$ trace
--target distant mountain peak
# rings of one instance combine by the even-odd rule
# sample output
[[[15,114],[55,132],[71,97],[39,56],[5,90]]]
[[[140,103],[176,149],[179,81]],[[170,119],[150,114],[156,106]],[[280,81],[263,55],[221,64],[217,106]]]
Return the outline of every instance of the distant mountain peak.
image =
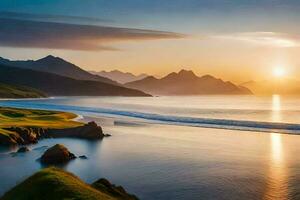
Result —
[[[196,76],[194,72],[191,70],[187,70],[183,69],[179,71],[178,74],[178,75],[189,76]]]
[[[204,75],[200,77],[203,79],[216,79],[214,76],[210,75],[206,74],[208,75]]]
[[[158,80],[156,77],[152,76],[147,76],[147,77],[142,80]]]
[[[187,70],[183,69],[181,70],[177,73],[173,72],[164,77],[163,79],[167,80],[174,79],[193,79],[198,78],[192,70]]]
[[[96,74],[101,76],[109,78],[118,82],[122,84],[123,84],[134,81],[140,80],[147,77],[149,75],[145,74],[136,75],[129,72],[125,72],[115,69],[116,70],[106,71],[104,70],[99,72],[91,71],[89,71],[93,74]]]
[[[45,57],[37,60],[38,61],[47,61],[51,62],[56,61],[63,61],[67,63],[68,62],[59,57],[56,57],[52,55],[49,55]]]
[[[82,80],[87,80],[98,81],[111,84],[118,85],[120,85],[118,83],[107,78],[92,74],[82,69],[78,66],[59,57],[56,57],[52,55],[48,55],[48,56],[35,60],[21,60],[13,61],[5,59],[0,59],[0,64],[2,64],[14,67],[29,69],[46,72],[60,75],[75,79]]]
[[[190,74],[195,75],[195,73],[191,70],[190,70],[183,69],[179,71],[178,74]]]
[[[220,94],[253,94],[250,90],[244,87],[240,87],[234,84],[229,81],[223,81],[222,79],[216,78],[210,75],[206,75],[199,77],[192,71],[183,69],[177,73],[173,72],[160,79],[155,78],[150,76],[141,80],[127,83],[125,86],[132,88],[141,90],[149,93],[155,95],[197,95]]]
[[[124,73],[119,70],[116,69],[109,72],[111,72],[122,73]]]
[[[51,59],[58,58],[58,57],[51,55],[49,55],[43,58]]]

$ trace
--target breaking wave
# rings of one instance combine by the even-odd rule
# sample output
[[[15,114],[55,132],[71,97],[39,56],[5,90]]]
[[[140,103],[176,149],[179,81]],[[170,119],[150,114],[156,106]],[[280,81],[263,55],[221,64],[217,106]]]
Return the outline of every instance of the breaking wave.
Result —
[[[300,134],[300,124],[272,122],[254,121],[223,119],[205,118],[189,117],[181,116],[167,115],[152,113],[147,113],[132,111],[103,108],[87,107],[64,105],[48,104],[20,101],[0,101],[0,106],[5,106],[23,108],[25,108],[55,110],[74,112],[81,115],[86,115],[90,114],[99,115],[120,116],[134,118],[138,119],[142,119],[152,123],[158,123],[178,125],[191,126],[197,127],[216,128],[222,129],[241,130],[249,131],[270,132],[284,133],[295,134]]]

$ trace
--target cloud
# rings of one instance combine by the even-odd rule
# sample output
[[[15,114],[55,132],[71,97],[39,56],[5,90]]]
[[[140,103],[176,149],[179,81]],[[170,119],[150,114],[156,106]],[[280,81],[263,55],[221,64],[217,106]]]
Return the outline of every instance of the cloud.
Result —
[[[112,43],[124,41],[148,40],[161,39],[171,39],[184,37],[184,35],[171,32],[157,31],[153,30],[135,29],[103,26],[87,25],[83,25],[51,22],[41,22],[35,21],[0,18],[0,46],[12,47],[35,48],[65,49],[72,50],[98,51],[99,50],[114,50],[116,49],[110,46]]]
[[[274,47],[288,48],[289,47],[296,47],[300,45],[300,37],[297,36],[284,33],[270,32],[246,32],[242,33],[234,33],[230,34],[220,35],[211,36],[211,38],[220,39],[224,40],[239,41],[255,45],[269,46]]]
[[[95,24],[93,25],[112,22],[111,20],[95,18],[91,17],[74,16],[62,15],[41,14],[24,13],[5,11],[1,12],[0,13],[0,18],[9,19],[29,20],[35,21],[52,22],[68,23],[81,24]]]

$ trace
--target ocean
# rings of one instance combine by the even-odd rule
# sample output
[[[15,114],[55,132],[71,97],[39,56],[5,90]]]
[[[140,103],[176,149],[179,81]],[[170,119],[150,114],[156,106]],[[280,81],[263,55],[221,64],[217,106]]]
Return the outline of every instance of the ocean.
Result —
[[[300,151],[300,97],[272,95],[274,96],[222,96],[148,97],[58,97],[47,99],[21,100],[0,100],[0,106],[70,111],[82,116],[77,120],[88,121],[95,121],[103,127],[104,132],[113,136],[100,141],[95,142],[73,139],[45,139],[34,145],[29,146],[33,150],[25,154],[12,156],[11,152],[16,149],[0,149],[0,195],[36,171],[43,167],[36,161],[47,147],[57,143],[62,143],[77,155],[85,155],[90,159],[86,160],[77,159],[61,167],[74,173],[85,181],[90,183],[102,177],[107,178],[117,185],[121,185],[130,192],[145,200],[214,199],[300,199],[300,158],[296,156]]]

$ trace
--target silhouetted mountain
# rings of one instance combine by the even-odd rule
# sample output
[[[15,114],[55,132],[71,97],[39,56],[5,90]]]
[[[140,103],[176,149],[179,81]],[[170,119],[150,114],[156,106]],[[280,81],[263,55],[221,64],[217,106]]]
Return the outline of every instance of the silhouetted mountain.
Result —
[[[141,80],[136,81],[125,84],[125,86],[132,88],[137,89],[144,91],[153,95],[189,95],[212,94],[253,94],[250,90],[244,87],[236,85],[228,81],[224,81],[216,78],[210,75],[206,75],[201,77],[196,76],[192,71],[182,70],[177,73],[173,72],[162,78],[158,79],[152,76],[147,77]]]
[[[2,65],[0,63],[0,82],[8,84],[19,85],[36,88],[37,89],[45,92],[49,95],[56,96],[95,96],[149,96],[143,92],[136,90],[97,81],[91,81],[79,80],[66,77],[50,73],[14,67]]]
[[[90,73],[104,77],[105,77],[118,82],[122,84],[123,84],[134,81],[143,79],[144,78],[148,76],[147,74],[134,75],[134,74],[127,72],[122,72],[118,70],[115,70],[111,71],[102,71],[100,72],[90,71]]]
[[[118,83],[107,78],[92,74],[71,63],[66,61],[61,58],[52,56],[53,55],[48,56],[38,60],[17,61],[13,61],[6,59],[0,57],[0,64],[2,64],[15,67],[22,68],[30,69],[40,71],[57,74],[63,76],[69,77],[74,79],[85,80],[90,80],[103,82],[117,85]]]

